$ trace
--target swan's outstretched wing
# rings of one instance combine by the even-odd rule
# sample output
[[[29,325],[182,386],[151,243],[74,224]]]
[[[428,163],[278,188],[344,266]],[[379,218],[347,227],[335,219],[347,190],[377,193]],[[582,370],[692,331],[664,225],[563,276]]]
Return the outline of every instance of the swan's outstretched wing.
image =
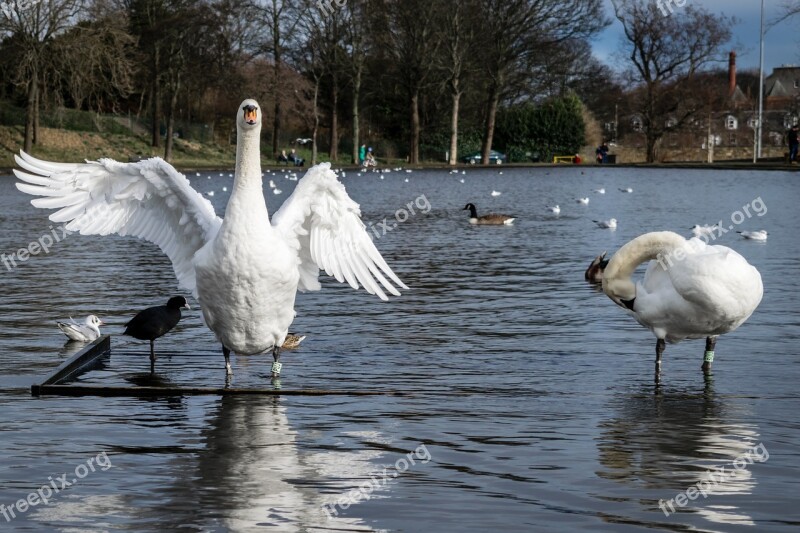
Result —
[[[195,253],[215,236],[221,223],[211,204],[190,186],[188,179],[159,157],[135,163],[121,163],[108,159],[80,164],[53,163],[36,159],[22,151],[15,157],[17,164],[26,171],[14,169],[16,176],[25,183],[16,183],[21,192],[43,197],[32,200],[33,205],[40,208],[60,209],[48,217],[54,222],[66,223],[65,229],[87,235],[132,235],[156,244],[170,259],[181,287],[194,293],[196,289],[195,276],[192,260]]]
[[[386,263],[374,245],[361,221],[359,206],[347,194],[344,186],[337,179],[329,164],[323,164],[312,167],[298,183],[296,189],[272,218],[273,225],[300,254],[300,290],[319,290],[318,272],[320,268],[340,282],[347,281],[355,290],[361,285],[371,294],[377,294],[382,300],[388,300],[386,292],[399,296],[397,287],[408,289]]]

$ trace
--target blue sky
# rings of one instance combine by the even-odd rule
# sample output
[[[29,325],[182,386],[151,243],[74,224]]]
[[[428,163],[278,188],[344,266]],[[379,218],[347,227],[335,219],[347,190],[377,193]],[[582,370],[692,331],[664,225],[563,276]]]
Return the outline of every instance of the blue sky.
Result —
[[[759,29],[761,0],[686,0],[686,5],[691,4],[704,7],[713,13],[723,13],[737,18],[738,22],[733,29],[733,38],[728,48],[737,52],[737,66],[738,70],[757,69],[759,64]],[[800,64],[800,17],[770,28],[765,36],[765,76],[769,74],[773,68],[785,64]],[[614,18],[611,0],[605,0],[609,18],[613,19],[613,24],[602,33],[593,43],[594,54],[600,59],[611,66],[616,62],[613,54],[618,50],[622,32],[621,24]],[[765,0],[765,19],[770,22],[779,12],[779,7],[783,0]],[[720,66],[727,68],[727,62]]]

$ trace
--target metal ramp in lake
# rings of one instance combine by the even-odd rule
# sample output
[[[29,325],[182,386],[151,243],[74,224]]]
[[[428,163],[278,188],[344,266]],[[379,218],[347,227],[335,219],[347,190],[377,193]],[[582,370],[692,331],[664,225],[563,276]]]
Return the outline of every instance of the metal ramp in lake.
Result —
[[[236,386],[219,384],[226,382],[221,354],[180,352],[159,354],[156,364],[156,372],[142,371],[144,360],[149,368],[149,356],[140,350],[134,351],[125,348],[112,350],[110,335],[103,335],[64,362],[41,382],[31,386],[32,396],[56,395],[63,396],[139,397],[155,397],[201,395],[260,395],[283,396],[320,396],[327,395],[350,396],[402,395],[405,393],[391,390],[330,388],[321,386],[321,382],[312,387],[294,388],[281,388],[279,380],[271,381],[268,376],[270,365],[257,359],[241,358],[237,360],[242,363],[234,378]]]

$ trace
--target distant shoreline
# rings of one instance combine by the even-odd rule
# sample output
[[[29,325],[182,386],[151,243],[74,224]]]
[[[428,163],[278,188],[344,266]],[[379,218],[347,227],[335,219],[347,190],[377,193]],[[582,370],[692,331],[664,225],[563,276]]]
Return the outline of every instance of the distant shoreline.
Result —
[[[714,170],[735,170],[744,171],[748,170],[777,171],[791,172],[800,170],[800,165],[791,166],[784,163],[774,162],[766,162],[758,163],[735,161],[722,161],[713,163],[692,162],[644,163],[624,163],[609,165],[583,164],[579,165],[538,163],[528,164],[482,165],[463,165],[451,166],[445,163],[436,163],[420,164],[412,166],[406,165],[393,165],[379,166],[377,170],[399,168],[418,170],[443,170],[508,169],[525,168],[529,169],[566,168],[624,168]],[[231,172],[231,167],[221,167],[176,166],[177,170],[182,173],[197,172]],[[283,165],[262,165],[262,171],[291,170],[295,172],[305,172],[309,167],[294,167]],[[349,164],[347,165],[331,165],[345,171],[356,171],[363,170],[358,166]],[[12,168],[0,167],[0,176],[13,176]]]

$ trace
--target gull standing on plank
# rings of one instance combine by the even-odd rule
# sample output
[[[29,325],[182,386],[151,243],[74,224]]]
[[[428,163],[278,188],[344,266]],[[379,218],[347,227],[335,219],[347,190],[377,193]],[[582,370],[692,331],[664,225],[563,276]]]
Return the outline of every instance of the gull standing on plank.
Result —
[[[268,224],[269,217],[263,193],[260,160],[261,109],[255,100],[247,99],[237,109],[237,149],[235,177],[224,220],[216,216],[212,204],[190,186],[187,179],[159,157],[135,163],[121,163],[108,159],[80,164],[52,163],[38,160],[23,152],[14,158],[23,170],[13,170],[21,182],[16,187],[26,193],[44,197],[32,200],[35,207],[58,209],[49,220],[66,223],[66,229],[86,235],[133,235],[157,244],[172,262],[179,286],[191,292],[200,302],[205,320],[222,345],[227,373],[231,375],[230,352],[246,355],[273,350],[273,377],[280,373],[279,353],[295,315],[294,304],[297,291],[320,290],[319,269],[356,289],[363,285],[366,291],[388,301],[387,293],[399,296],[398,288],[407,288],[384,261],[361,222],[359,205],[350,198],[327,163],[310,169]]]
[[[96,315],[89,315],[85,320],[85,324],[78,324],[70,317],[71,323],[57,322],[59,328],[71,341],[86,342],[90,342],[96,340],[101,334],[98,326],[105,325]]]

